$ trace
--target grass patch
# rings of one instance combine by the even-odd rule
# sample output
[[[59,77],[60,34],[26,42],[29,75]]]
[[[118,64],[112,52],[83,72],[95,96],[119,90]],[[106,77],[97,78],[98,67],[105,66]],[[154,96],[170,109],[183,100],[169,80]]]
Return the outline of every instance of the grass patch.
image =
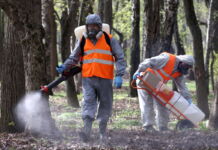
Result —
[[[66,97],[66,92],[64,91],[61,91],[54,93],[55,94],[51,97],[56,98],[61,98]]]
[[[137,120],[128,120],[124,118],[120,118],[117,120],[113,120],[115,121],[111,124],[110,124],[109,128],[116,129],[128,129],[135,126],[141,126],[141,123]]]
[[[116,92],[116,94],[114,91],[113,97],[114,101],[125,99],[128,97],[128,93],[126,92],[118,92],[120,91]]]
[[[66,112],[64,113],[63,113],[57,116],[57,119],[60,120],[66,121],[67,120],[74,118],[79,118],[81,115],[77,112],[74,113],[70,112]]]

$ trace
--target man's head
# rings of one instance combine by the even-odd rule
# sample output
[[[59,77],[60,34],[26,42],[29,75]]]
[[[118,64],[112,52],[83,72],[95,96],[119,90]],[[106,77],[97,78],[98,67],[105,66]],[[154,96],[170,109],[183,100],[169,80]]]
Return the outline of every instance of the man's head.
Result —
[[[188,70],[193,67],[194,63],[194,59],[193,56],[189,55],[181,55],[177,56],[177,57],[179,61],[178,67],[178,71],[185,75],[188,74]]]
[[[88,37],[92,38],[97,37],[95,36],[99,33],[98,32],[102,30],[102,22],[100,16],[96,14],[91,14],[87,16],[86,19],[86,27],[88,35]]]

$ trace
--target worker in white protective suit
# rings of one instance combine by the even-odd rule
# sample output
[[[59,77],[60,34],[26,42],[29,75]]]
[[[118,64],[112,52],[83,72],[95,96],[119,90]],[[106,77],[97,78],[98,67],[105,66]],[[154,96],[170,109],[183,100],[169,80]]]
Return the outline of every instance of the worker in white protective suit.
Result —
[[[145,59],[139,66],[138,69],[133,76],[133,79],[136,79],[137,86],[139,86],[139,79],[136,78],[141,75],[140,74],[140,73],[146,71],[150,71],[155,74],[162,80],[166,83],[168,81],[172,79],[175,83],[177,87],[178,90],[185,99],[190,103],[192,102],[191,95],[188,90],[185,84],[184,77],[184,75],[188,74],[188,70],[193,67],[194,61],[193,56],[187,55],[178,55],[178,56],[168,53],[164,52],[157,56],[150,58]],[[139,102],[141,113],[141,118],[143,125],[144,130],[150,132],[155,131],[155,127],[154,129],[155,124],[156,124],[159,131],[163,131],[168,130],[169,115],[169,111],[157,101],[149,94],[144,90],[140,89],[138,89],[138,94]],[[155,111],[153,110],[156,110],[156,115],[155,115]],[[156,121],[155,123],[155,118],[156,116]]]
[[[71,66],[77,64],[80,60],[82,63],[82,80],[83,96],[82,113],[82,117],[84,125],[80,134],[82,141],[87,142],[90,140],[90,136],[93,122],[97,112],[97,118],[99,121],[99,126],[100,140],[103,141],[107,138],[106,134],[107,124],[112,112],[113,92],[113,87],[112,87],[114,75],[114,63],[116,66],[116,71],[115,75],[114,84],[116,88],[121,88],[122,82],[122,77],[125,73],[126,63],[124,59],[124,53],[117,40],[107,33],[102,31],[102,22],[98,14],[91,14],[86,17],[86,32],[83,33],[83,37],[77,43],[74,49],[68,59],[61,66],[57,67],[57,72],[61,73],[65,70]]]

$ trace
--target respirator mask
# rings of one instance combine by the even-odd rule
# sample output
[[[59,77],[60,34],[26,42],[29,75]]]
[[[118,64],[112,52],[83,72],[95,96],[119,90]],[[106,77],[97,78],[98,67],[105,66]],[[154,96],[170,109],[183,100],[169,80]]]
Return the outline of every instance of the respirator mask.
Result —
[[[178,71],[183,74],[186,75],[187,75],[189,70],[192,66],[182,62],[180,62],[178,66]]]

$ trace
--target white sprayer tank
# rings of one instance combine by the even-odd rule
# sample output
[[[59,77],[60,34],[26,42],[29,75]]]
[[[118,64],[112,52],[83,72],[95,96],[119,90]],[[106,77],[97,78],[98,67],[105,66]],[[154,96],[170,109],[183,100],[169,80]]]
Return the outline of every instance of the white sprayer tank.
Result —
[[[197,125],[198,123],[204,119],[205,115],[196,105],[192,103],[190,105],[188,102],[181,94],[177,92],[172,90],[168,87],[155,75],[149,72],[145,72],[142,76],[138,85],[139,86],[143,88],[146,88],[146,91],[148,91],[159,101],[166,107],[175,115],[180,119],[186,119],[190,120],[193,124]]]
[[[83,25],[81,26],[80,26],[76,28],[75,27],[74,33],[76,37],[76,39],[81,39],[83,35],[84,32],[86,32],[86,27],[87,26]],[[110,34],[110,26],[107,24],[103,23],[102,26],[102,30],[108,34]]]
[[[205,115],[196,105],[192,103],[190,105],[188,102],[182,95],[175,91],[173,96],[169,101],[167,105],[166,103],[166,107],[171,111],[182,118],[184,118],[184,117],[189,120],[194,124],[196,125],[201,121],[204,119]],[[181,115],[180,113],[179,115],[178,111],[181,112]],[[182,113],[184,116],[181,116]]]

